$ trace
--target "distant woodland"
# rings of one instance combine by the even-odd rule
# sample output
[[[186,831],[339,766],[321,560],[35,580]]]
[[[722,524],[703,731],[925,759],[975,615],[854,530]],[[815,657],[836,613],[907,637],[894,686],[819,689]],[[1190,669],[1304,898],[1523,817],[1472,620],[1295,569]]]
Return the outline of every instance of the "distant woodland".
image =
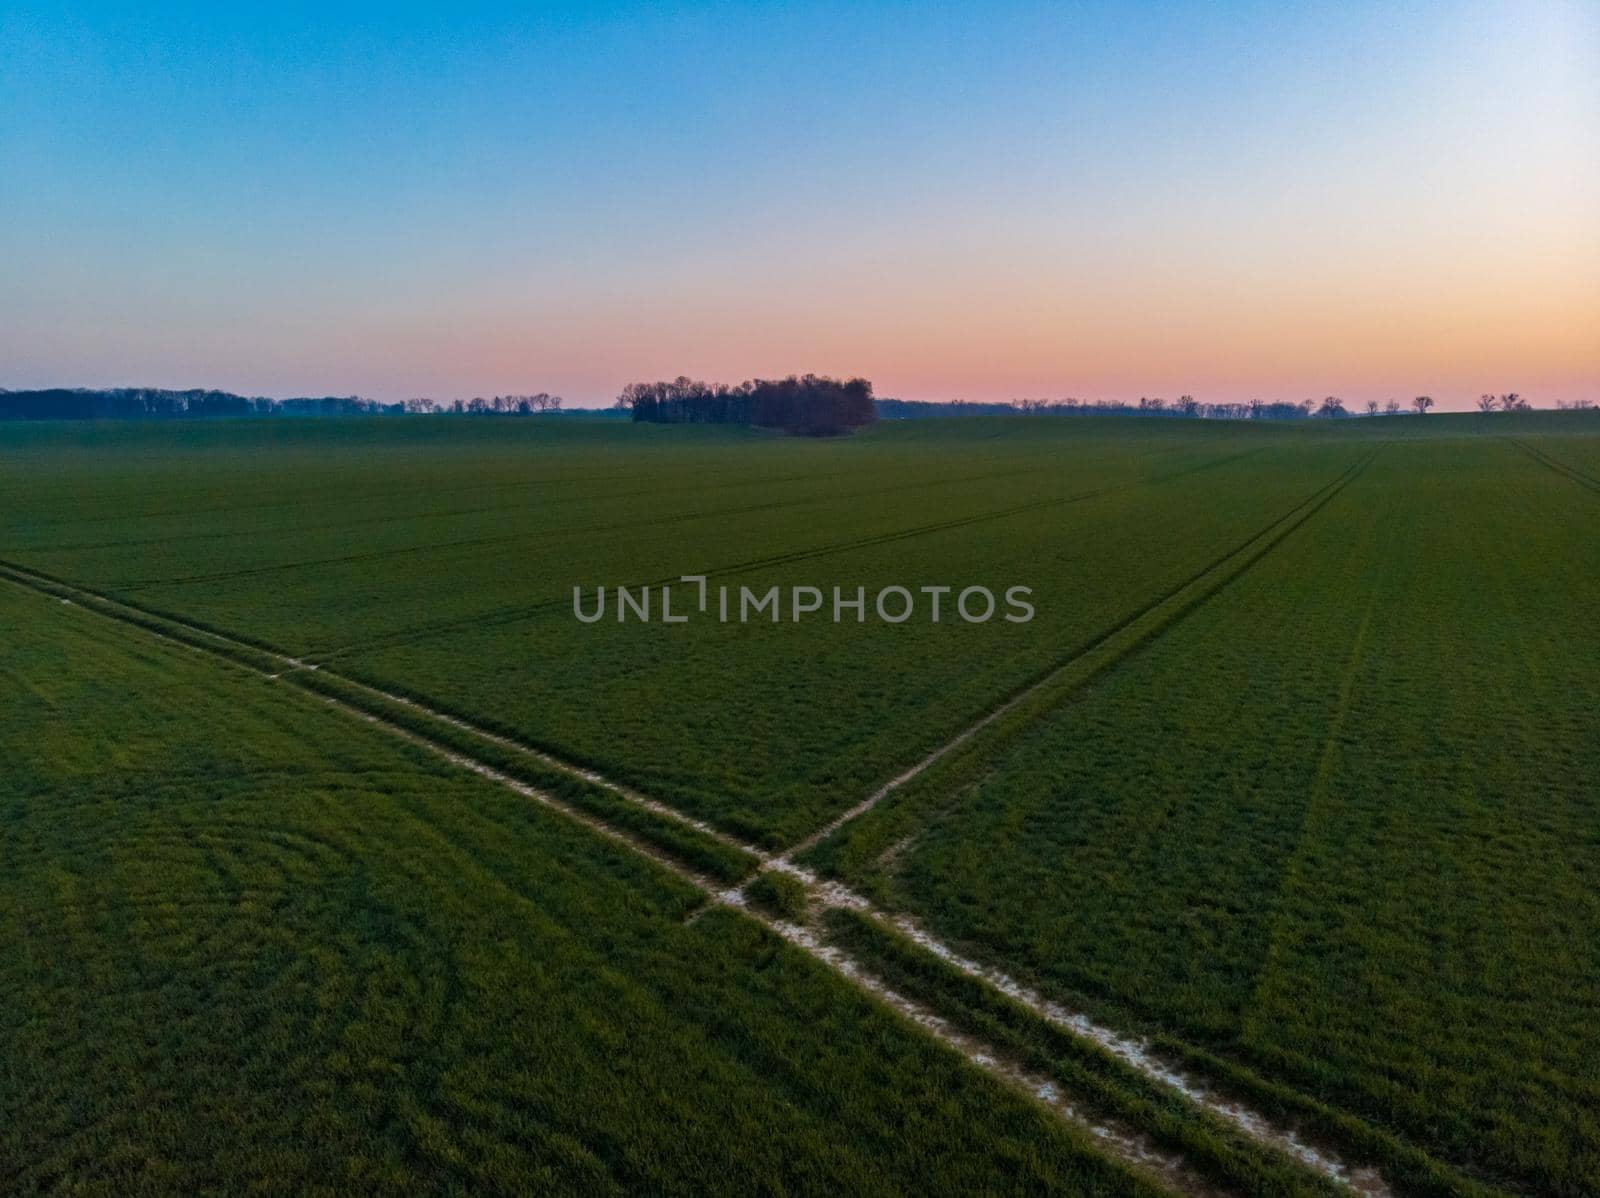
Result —
[[[271,417],[333,417],[447,413],[525,416],[563,413],[563,398],[546,393],[458,399],[441,403],[424,397],[388,403],[357,397],[302,397],[282,399],[243,396],[217,390],[173,390],[141,388],[85,389],[79,387],[33,390],[0,391],[0,420],[199,419]]]
[[[935,402],[882,399],[875,401],[879,416],[884,419],[906,419],[1023,414],[1066,416],[1128,416],[1173,419],[1272,420],[1333,419],[1425,414],[1436,405],[1432,396],[1417,396],[1402,404],[1399,400],[1369,401],[1357,409],[1348,409],[1341,398],[1329,395],[1320,401],[1308,399],[1297,402],[1256,400],[1228,403],[1203,403],[1186,394],[1170,401],[1159,397],[1143,397],[1137,403],[1099,400],[1059,399],[1020,399],[1007,402],[974,402],[962,400]],[[1475,401],[1479,413],[1535,411],[1535,405],[1519,393],[1483,394]],[[1594,411],[1597,405],[1591,400],[1557,401],[1554,409],[1564,411]]]
[[[792,375],[780,380],[754,380],[734,385],[703,382],[681,377],[673,381],[629,384],[609,410],[565,408],[563,398],[545,392],[441,401],[421,398],[385,403],[355,396],[275,399],[210,390],[169,390],[148,388],[0,390],[0,420],[156,420],[427,415],[628,417],[641,422],[745,424],[807,435],[836,435],[880,419],[893,420],[1027,414],[1062,416],[1128,416],[1171,419],[1298,420],[1426,414],[1435,402],[1427,396],[1348,409],[1338,397],[1291,402],[1202,403],[1187,395],[1176,399],[1142,398],[1136,403],[1069,399],[998,402],[928,402],[874,397],[869,380]],[[1479,412],[1526,412],[1534,406],[1520,394],[1485,394],[1476,401]],[[1593,401],[1556,402],[1557,410],[1594,410]]]
[[[954,416],[983,416],[1021,414],[1064,416],[1126,416],[1170,419],[1295,420],[1314,418],[1342,418],[1358,414],[1373,415],[1398,414],[1405,410],[1396,400],[1385,406],[1370,404],[1360,413],[1351,412],[1336,396],[1319,401],[1305,400],[1298,402],[1256,400],[1233,403],[1202,403],[1187,395],[1171,400],[1145,396],[1136,402],[1066,399],[1020,399],[1007,402],[975,402],[960,400],[941,403],[882,399],[878,404],[880,416],[886,419],[943,418]],[[1430,408],[1433,402],[1429,397],[1419,397]]]
[[[738,424],[777,429],[804,435],[837,435],[878,420],[870,381],[860,378],[842,380],[809,374],[774,380],[752,380],[738,384],[708,383],[681,377],[671,382],[630,383],[619,395],[616,406],[640,422]]]

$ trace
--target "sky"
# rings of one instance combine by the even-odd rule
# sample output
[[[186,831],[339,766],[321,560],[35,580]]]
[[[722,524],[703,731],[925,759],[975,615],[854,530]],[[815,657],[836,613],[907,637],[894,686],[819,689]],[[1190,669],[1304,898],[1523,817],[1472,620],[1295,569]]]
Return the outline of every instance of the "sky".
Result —
[[[927,400],[1194,395],[1204,401],[1342,396],[1349,405],[1426,393],[1457,409],[1484,391],[1519,391],[1541,405],[1600,396],[1600,0],[1426,3],[740,4],[39,5],[6,0],[0,22],[0,386],[207,386],[260,395],[357,394],[385,400],[554,391],[573,405],[605,405],[627,381],[687,375],[729,381],[807,371],[872,378],[877,394]]]

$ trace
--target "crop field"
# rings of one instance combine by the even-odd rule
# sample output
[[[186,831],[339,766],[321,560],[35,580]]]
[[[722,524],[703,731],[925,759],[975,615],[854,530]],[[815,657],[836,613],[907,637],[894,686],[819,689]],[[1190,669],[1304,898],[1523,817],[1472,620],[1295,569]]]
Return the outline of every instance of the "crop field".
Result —
[[[55,1187],[120,1195],[141,1190],[478,1190],[716,1192],[982,1188],[1001,1176],[1016,1190],[1146,1193],[1140,1182],[1085,1147],[1084,1136],[894,1019],[769,932],[727,911],[684,923],[701,894],[628,850],[337,712],[306,694],[22,590],[0,590],[6,758],[0,953],[0,1178],[7,1193]]]
[[[1110,612],[1135,608],[1292,507],[1359,458],[1357,445],[1285,442],[1259,430],[1133,431],[1041,444],[1003,429],[977,442],[938,428],[844,446],[672,429],[620,431],[591,425],[518,444],[468,427],[417,442],[417,430],[341,429],[342,439],[290,428],[288,445],[264,445],[255,429],[177,430],[189,444],[76,449],[79,471],[63,476],[61,455],[22,451],[11,484],[30,496],[25,511],[9,509],[3,534],[11,559],[143,605],[233,631],[441,704],[572,756],[774,848],[799,836],[906,759],[940,744],[990,703],[1096,634]],[[1002,621],[817,626],[581,624],[572,617],[572,588],[668,581],[699,573],[730,587],[841,586],[1028,585],[1055,598],[1020,635]]]
[[[1597,981],[1600,977],[1600,626],[1600,514],[1573,485],[1493,442],[1384,453],[1307,528],[1122,669],[1091,684],[1037,722],[977,738],[816,853],[846,877],[1049,988],[1217,1049],[1528,1187],[1583,1192],[1600,1180]]]
[[[1025,417],[887,423],[845,439],[801,439],[729,428],[461,418],[0,426],[0,1059],[0,1190],[367,1189],[463,1191],[1592,1194],[1600,1180],[1600,421],[1575,413],[1271,423]],[[695,608],[688,577],[782,598],[779,619],[577,619],[572,591],[671,585],[674,611]],[[1030,587],[1031,621],[959,619],[956,592]],[[873,594],[948,585],[942,618],[878,619]],[[866,618],[831,619],[833,588],[867,594]],[[825,591],[822,611],[793,618],[795,587]]]

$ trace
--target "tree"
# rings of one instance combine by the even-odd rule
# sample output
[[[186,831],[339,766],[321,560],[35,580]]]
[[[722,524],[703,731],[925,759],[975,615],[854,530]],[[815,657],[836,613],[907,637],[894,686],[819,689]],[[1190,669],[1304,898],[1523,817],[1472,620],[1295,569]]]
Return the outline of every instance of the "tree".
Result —
[[[1432,397],[1428,396],[1417,396],[1412,400],[1412,405],[1420,415],[1425,415],[1428,410],[1435,405]]]
[[[1391,399],[1386,402],[1384,409],[1386,415],[1395,415],[1399,413],[1401,409],[1398,400]]]
[[[1379,403],[1375,400],[1369,400],[1366,405],[1366,414],[1369,416],[1377,416],[1380,410]]]
[[[1481,394],[1477,401],[1477,406],[1481,412],[1492,412],[1496,410],[1499,402],[1496,396],[1492,394]]]
[[[1324,418],[1334,418],[1345,417],[1347,413],[1342,402],[1338,397],[1330,396],[1324,398],[1316,414]]]
[[[864,379],[839,380],[812,375],[792,376],[783,379],[747,381],[735,386],[701,382],[682,376],[671,382],[628,384],[618,397],[617,406],[631,412],[635,421],[670,423],[729,423],[781,428],[791,432],[821,435],[840,433],[877,419],[870,382]],[[553,410],[559,408],[559,400],[552,399]]]
[[[1500,396],[1500,402],[1502,410],[1508,412],[1529,410],[1530,406],[1524,398],[1515,392]]]

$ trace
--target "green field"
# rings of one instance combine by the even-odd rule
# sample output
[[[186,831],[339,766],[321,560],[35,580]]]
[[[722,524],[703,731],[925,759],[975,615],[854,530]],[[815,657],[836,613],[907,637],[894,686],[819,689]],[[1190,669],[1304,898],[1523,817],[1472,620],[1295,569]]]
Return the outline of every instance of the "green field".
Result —
[[[806,1192],[942,1187],[1139,1194],[1140,1184],[1084,1147],[1084,1137],[903,1025],[757,925],[724,911],[684,924],[701,895],[633,854],[285,687],[10,587],[0,592],[5,777],[0,959],[0,1176],[6,1192],[317,1191]]]
[[[1051,1003],[1146,1047],[1206,1089],[1399,1192],[1596,1193],[1600,1174],[1600,422],[1581,412],[1278,424],[1022,417],[886,424],[844,440],[803,440],[729,429],[433,418],[195,424],[0,425],[0,813],[0,988],[0,1189],[265,1188],[1066,1192],[1332,1193],[1341,1179],[1041,1012]],[[732,587],[1031,586],[1033,621],[579,623],[571,588],[664,582],[688,574]],[[901,997],[864,992],[829,954],[844,954]],[[1168,1165],[1144,1167],[1104,1127],[1138,1137]],[[750,878],[751,917],[716,896]],[[963,959],[953,966],[901,936],[908,929]],[[860,896],[793,879],[791,860]]]

